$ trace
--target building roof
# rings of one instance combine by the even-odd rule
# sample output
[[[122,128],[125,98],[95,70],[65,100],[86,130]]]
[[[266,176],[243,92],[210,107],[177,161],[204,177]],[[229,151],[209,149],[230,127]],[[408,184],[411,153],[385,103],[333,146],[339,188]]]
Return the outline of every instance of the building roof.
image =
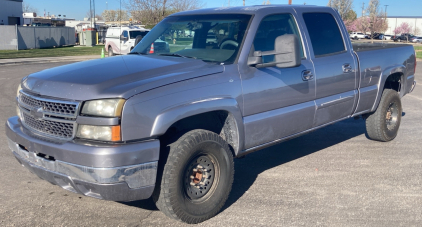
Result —
[[[422,18],[422,16],[387,16],[387,18]]]

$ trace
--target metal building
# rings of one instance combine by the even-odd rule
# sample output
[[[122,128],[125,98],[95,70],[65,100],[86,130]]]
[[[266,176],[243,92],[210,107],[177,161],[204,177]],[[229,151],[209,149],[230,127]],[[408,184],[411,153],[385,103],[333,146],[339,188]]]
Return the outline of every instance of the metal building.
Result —
[[[395,28],[400,26],[403,22],[407,22],[411,27],[412,25],[412,30],[413,31],[409,32],[415,35],[422,35],[422,16],[389,16],[387,17],[388,21],[388,28],[385,34],[389,34],[394,35],[394,32],[393,32]],[[416,29],[417,27],[416,32],[415,31],[415,27]]]
[[[23,21],[23,17],[22,4],[23,0],[0,0],[0,25],[22,25]]]

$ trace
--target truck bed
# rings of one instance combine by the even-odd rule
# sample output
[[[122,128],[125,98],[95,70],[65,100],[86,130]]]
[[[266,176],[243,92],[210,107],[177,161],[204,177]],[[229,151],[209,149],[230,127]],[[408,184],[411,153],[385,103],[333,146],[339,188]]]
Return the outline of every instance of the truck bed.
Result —
[[[352,42],[352,44],[354,51],[358,52],[375,50],[388,49],[392,48],[396,48],[406,46],[412,46],[409,44],[401,44],[383,43],[356,43]]]

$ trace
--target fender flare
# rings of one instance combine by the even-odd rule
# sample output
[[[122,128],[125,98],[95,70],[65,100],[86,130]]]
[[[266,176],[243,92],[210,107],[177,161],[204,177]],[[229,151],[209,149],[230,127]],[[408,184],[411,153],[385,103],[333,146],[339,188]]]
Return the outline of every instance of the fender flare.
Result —
[[[219,98],[209,98],[183,104],[175,106],[165,110],[156,117],[150,134],[151,137],[156,137],[165,134],[169,127],[178,121],[188,117],[196,115],[213,111],[217,111],[221,110],[226,111],[233,116],[236,124],[237,136],[237,145],[235,149],[235,156],[243,149],[244,143],[244,130],[243,119],[242,115],[241,110],[237,102],[234,98],[221,97]]]
[[[378,84],[378,91],[376,99],[371,111],[372,112],[376,110],[379,104],[383,91],[384,86],[386,81],[389,76],[396,73],[400,73],[402,78],[402,85],[405,85],[405,83],[403,83],[403,76],[405,72],[406,68],[404,65],[397,65],[386,68],[382,73]],[[403,89],[402,87],[400,94],[401,98],[403,96],[402,93]]]

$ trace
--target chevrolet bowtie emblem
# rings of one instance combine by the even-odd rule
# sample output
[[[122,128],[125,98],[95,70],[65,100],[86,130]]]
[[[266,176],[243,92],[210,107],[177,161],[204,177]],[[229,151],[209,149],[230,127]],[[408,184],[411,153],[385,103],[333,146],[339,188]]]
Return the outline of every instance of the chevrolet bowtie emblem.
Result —
[[[43,108],[41,107],[37,108],[35,108],[30,110],[30,114],[36,119],[38,120],[42,119],[44,115],[43,112]]]

